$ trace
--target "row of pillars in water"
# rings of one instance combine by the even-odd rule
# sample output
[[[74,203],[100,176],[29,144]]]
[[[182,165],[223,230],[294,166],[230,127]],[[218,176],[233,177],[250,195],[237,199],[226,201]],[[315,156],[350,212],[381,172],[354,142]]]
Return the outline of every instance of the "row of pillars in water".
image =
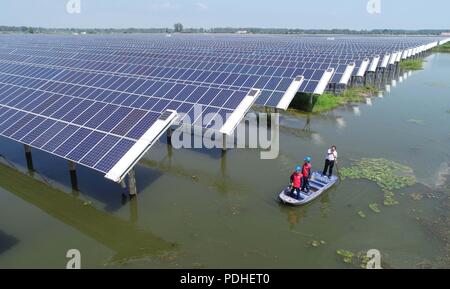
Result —
[[[137,191],[137,187],[136,176],[134,168],[129,171],[128,176],[128,185],[124,179],[121,183],[122,188],[128,188],[129,196],[136,196],[138,192]],[[76,165],[73,161],[68,161],[68,166],[72,191],[79,192],[78,180],[77,176]],[[28,145],[24,145],[25,156],[28,172],[33,175],[35,171],[33,162],[32,151],[31,147]],[[167,143],[168,147],[172,147],[172,141],[171,143],[173,129],[169,128],[167,132]],[[227,139],[226,135],[223,135],[223,139],[222,158],[227,151],[226,144]]]

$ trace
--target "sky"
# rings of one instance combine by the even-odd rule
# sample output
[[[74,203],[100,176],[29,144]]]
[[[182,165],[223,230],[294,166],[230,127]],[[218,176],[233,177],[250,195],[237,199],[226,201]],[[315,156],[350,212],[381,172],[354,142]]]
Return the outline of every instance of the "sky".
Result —
[[[367,29],[450,29],[450,1],[446,0],[282,0],[257,0],[0,0],[0,25],[17,26],[35,26],[51,28],[130,28],[173,27],[173,23],[180,22],[186,27],[253,27],[319,29],[346,28],[358,30]],[[80,2],[79,6],[73,4],[69,10],[66,4],[71,1],[73,3]]]

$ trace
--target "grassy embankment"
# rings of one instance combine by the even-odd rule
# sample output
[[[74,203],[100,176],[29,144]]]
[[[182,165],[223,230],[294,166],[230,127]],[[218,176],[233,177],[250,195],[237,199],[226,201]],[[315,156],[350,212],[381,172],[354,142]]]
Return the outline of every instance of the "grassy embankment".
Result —
[[[423,69],[423,64],[424,60],[422,59],[409,59],[401,62],[400,63],[400,67],[405,70],[419,70]]]
[[[450,42],[447,43],[434,48],[433,49],[432,51],[434,52],[445,53],[450,53]]]
[[[379,92],[378,88],[367,86],[364,87],[350,88],[347,89],[339,95],[335,95],[331,93],[325,93],[321,95],[316,95],[312,96],[312,103],[311,103],[309,94],[298,93],[291,104],[292,108],[306,112],[319,113],[331,110],[347,103],[364,102],[366,97],[371,97]]]

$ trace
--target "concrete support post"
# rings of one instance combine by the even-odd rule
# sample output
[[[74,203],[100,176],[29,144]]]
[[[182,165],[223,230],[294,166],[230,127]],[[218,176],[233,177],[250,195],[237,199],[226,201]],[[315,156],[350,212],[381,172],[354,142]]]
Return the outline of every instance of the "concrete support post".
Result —
[[[35,172],[34,171],[34,169],[32,157],[31,147],[27,145],[24,145],[25,154],[27,165],[28,171],[31,173]]]
[[[172,145],[172,137],[173,129],[170,127],[167,131],[167,143],[170,145]]]
[[[133,168],[128,174],[128,187],[130,196],[136,196],[137,194],[137,190],[136,181],[135,172]]]
[[[78,192],[79,191],[78,182],[77,178],[76,165],[74,162],[70,161],[69,160],[68,164],[70,175],[70,177],[72,189],[74,192]]]

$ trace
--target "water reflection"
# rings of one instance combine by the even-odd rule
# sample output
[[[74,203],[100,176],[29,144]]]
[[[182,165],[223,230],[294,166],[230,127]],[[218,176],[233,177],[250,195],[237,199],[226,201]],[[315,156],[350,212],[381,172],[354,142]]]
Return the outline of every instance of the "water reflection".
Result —
[[[4,178],[0,184],[9,192],[29,203],[34,205],[49,215],[62,222],[76,229],[83,234],[93,239],[114,251],[115,255],[111,258],[111,262],[121,262],[132,259],[139,259],[158,255],[176,249],[176,244],[164,240],[154,235],[150,232],[137,226],[135,222],[137,219],[137,203],[130,202],[130,207],[132,211],[131,221],[124,220],[113,215],[97,209],[90,204],[73,197],[68,194],[21,173],[1,163],[0,168],[1,173],[4,177],[14,181],[15,186],[8,186]],[[35,193],[39,190],[39,194]]]
[[[19,242],[19,240],[13,236],[10,235],[0,230],[0,254],[1,254],[12,248],[14,246],[18,244]]]

